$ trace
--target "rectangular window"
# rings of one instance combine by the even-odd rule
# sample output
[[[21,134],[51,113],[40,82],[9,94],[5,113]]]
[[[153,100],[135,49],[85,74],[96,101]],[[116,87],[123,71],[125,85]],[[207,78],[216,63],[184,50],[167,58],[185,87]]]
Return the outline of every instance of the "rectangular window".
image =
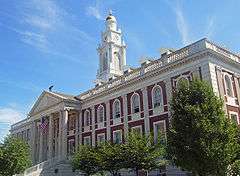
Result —
[[[97,137],[97,142],[100,143],[105,142],[105,134],[98,134]]]
[[[161,138],[162,136],[161,140],[165,140],[165,121],[158,121],[160,122],[155,122],[154,125],[154,139],[155,143],[157,143],[160,136]]]
[[[122,131],[120,130],[116,130],[118,131],[114,131],[113,134],[113,142],[117,144],[123,143],[122,142]]]
[[[238,114],[235,112],[230,112],[230,117],[232,122],[238,124],[239,124],[238,119]]]
[[[84,145],[91,145],[91,143],[90,136],[84,137],[84,141],[83,139]]]

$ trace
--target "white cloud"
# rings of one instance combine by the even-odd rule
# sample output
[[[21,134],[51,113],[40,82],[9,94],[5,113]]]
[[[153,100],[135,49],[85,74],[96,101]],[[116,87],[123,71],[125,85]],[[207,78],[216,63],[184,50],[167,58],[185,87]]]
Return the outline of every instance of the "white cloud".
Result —
[[[177,6],[173,8],[176,16],[176,21],[178,30],[180,34],[183,45],[185,45],[190,44],[192,40],[190,38],[189,33],[189,29],[188,24],[185,18],[182,10],[179,4],[177,4]]]
[[[0,107],[0,143],[4,138],[5,136],[9,134],[9,131],[11,127],[11,125],[27,117],[17,108],[19,107],[18,104],[14,103],[10,103],[7,107]]]
[[[214,35],[215,27],[215,16],[210,16],[207,20],[206,30],[205,34],[206,32],[206,37],[210,39]]]
[[[86,9],[86,14],[90,16],[92,16],[99,20],[103,20],[104,19],[102,15],[101,16],[100,7],[100,1],[98,0],[96,0],[96,2],[94,6],[88,6]]]
[[[0,107],[0,124],[11,124],[15,123],[20,120],[24,118],[24,114],[17,110],[10,107]]]

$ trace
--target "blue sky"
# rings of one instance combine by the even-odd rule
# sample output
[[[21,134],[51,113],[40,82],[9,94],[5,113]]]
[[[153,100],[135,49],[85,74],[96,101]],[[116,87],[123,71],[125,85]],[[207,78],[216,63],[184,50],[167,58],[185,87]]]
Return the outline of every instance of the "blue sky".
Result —
[[[25,118],[31,107],[43,90],[48,88],[50,85],[54,85],[54,90],[71,94],[78,94],[94,86],[93,81],[95,77],[98,64],[98,58],[96,50],[98,44],[100,40],[100,34],[104,29],[104,19],[108,13],[109,9],[112,9],[114,14],[117,18],[119,26],[122,30],[127,47],[127,64],[136,67],[141,56],[159,57],[159,49],[162,47],[179,48],[199,39],[206,37],[236,52],[240,52],[239,38],[240,40],[240,22],[239,18],[240,14],[240,0],[204,0],[200,1],[188,0],[155,0],[149,1],[145,0],[141,1],[137,0],[92,0],[20,0],[2,0],[0,7],[0,141],[7,133],[11,124]]]

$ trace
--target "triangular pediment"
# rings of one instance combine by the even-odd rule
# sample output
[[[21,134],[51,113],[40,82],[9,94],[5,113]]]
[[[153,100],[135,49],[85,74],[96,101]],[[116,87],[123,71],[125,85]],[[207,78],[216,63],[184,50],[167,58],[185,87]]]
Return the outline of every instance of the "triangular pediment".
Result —
[[[60,97],[55,95],[55,94],[50,93],[52,92],[43,91],[42,93],[37,100],[33,106],[29,114],[30,116],[46,109],[47,109],[52,106],[56,104],[57,104],[63,100],[64,99]]]

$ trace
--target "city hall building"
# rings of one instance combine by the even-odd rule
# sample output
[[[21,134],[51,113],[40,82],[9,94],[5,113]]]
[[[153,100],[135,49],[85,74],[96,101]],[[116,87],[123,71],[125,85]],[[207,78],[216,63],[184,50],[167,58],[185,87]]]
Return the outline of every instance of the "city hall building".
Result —
[[[122,38],[122,32],[117,26],[116,18],[110,13],[105,20],[106,27],[101,36],[101,42],[97,49],[99,56],[99,65],[95,82],[95,87],[78,95],[70,95],[50,90],[43,91],[28,114],[27,118],[11,126],[11,134],[27,141],[31,148],[31,154],[33,166],[25,171],[25,175],[64,175],[68,176],[77,175],[77,173],[72,171],[69,159],[76,148],[81,144],[89,144],[94,146],[98,143],[107,140],[118,143],[124,142],[126,136],[129,131],[133,130],[143,133],[153,132],[156,140],[159,131],[165,132],[169,125],[169,103],[173,92],[176,88],[180,80],[186,80],[190,81],[195,77],[206,81],[210,83],[216,95],[222,97],[224,101],[224,108],[228,117],[239,124],[240,108],[240,56],[205,39],[200,40],[196,42],[177,50],[166,49],[159,58],[153,59],[142,59],[140,67],[132,69],[126,65],[126,45]],[[180,169],[168,166],[164,172],[168,175],[185,174]]]

